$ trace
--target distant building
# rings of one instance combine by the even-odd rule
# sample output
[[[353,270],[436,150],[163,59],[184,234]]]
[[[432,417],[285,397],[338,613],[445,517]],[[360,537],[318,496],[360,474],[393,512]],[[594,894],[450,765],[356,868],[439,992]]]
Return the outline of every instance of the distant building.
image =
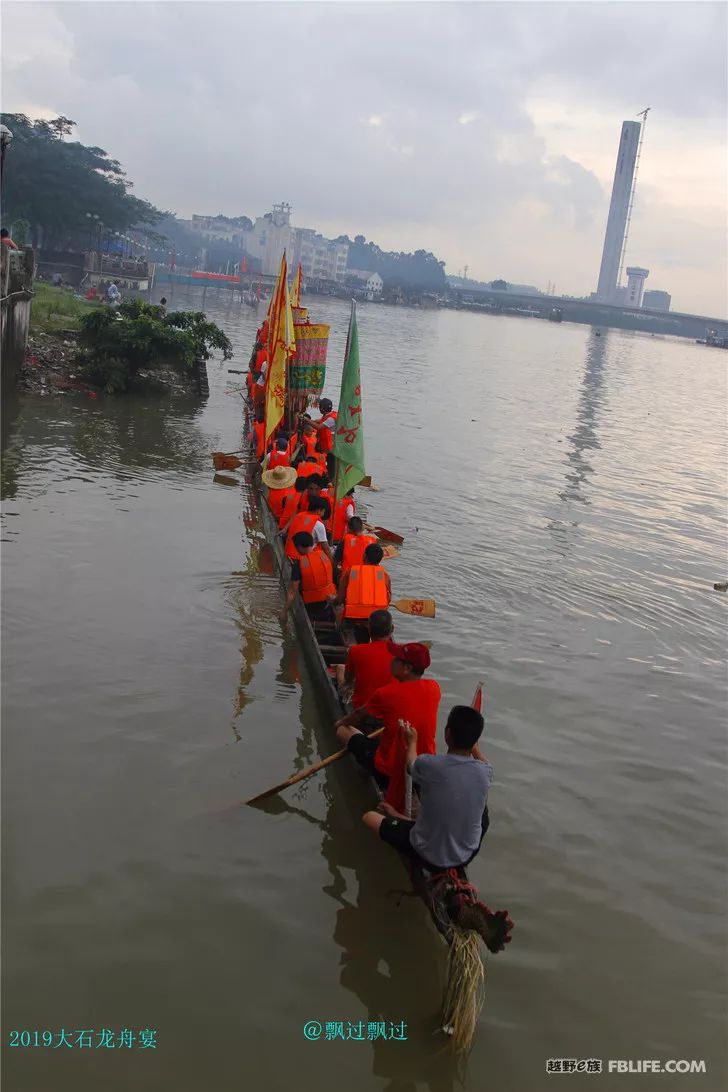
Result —
[[[671,302],[671,295],[665,291],[655,290],[649,290],[644,292],[642,303],[642,307],[646,309],[657,310],[667,312],[670,310]]]
[[[313,229],[297,228],[293,230],[294,236],[292,255],[293,264],[301,264],[304,281],[326,280],[335,281],[343,284],[347,270],[348,244],[329,240],[325,238]]]
[[[383,280],[378,272],[371,273],[366,282],[366,289],[368,298],[373,299],[378,298],[381,294],[383,290]]]
[[[246,229],[240,224],[225,217],[211,217],[194,214],[190,220],[180,220],[179,222],[205,238],[210,242],[219,241],[242,244]]]
[[[607,222],[596,296],[597,300],[604,303],[615,303],[617,283],[629,211],[641,132],[641,123],[632,121],[623,121],[615,169],[612,192]]]
[[[290,267],[294,245],[294,231],[290,223],[290,205],[283,203],[273,206],[272,211],[256,219],[252,229],[244,231],[241,242],[243,250],[253,258],[260,260],[262,274],[267,275],[274,275],[278,273],[282,253],[286,251]]]
[[[625,270],[628,278],[626,297],[626,305],[635,308],[640,308],[642,305],[642,299],[644,287],[644,282],[649,275],[649,270],[639,267],[630,267]]]
[[[291,222],[291,207],[287,202],[273,205],[272,211],[256,219],[252,229],[243,232],[241,240],[242,247],[248,255],[261,261],[263,274],[275,275],[278,271],[282,254],[286,251],[289,269],[293,271],[300,261],[304,281],[328,280],[343,283],[348,255],[348,244],[328,240],[313,229],[292,227]]]

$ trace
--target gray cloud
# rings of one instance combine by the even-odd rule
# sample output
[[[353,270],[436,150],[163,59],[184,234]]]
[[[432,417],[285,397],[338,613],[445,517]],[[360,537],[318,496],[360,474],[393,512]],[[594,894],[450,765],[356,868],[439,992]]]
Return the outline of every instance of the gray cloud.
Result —
[[[79,121],[79,138],[103,146],[123,162],[140,195],[185,216],[194,211],[260,214],[275,200],[291,200],[296,223],[333,231],[359,232],[398,249],[420,246],[436,249],[453,270],[466,261],[474,274],[545,283],[547,276],[569,292],[588,291],[595,281],[610,181],[582,165],[578,141],[555,152],[527,109],[530,98],[542,96],[613,120],[615,150],[621,120],[648,104],[663,118],[695,118],[695,131],[725,119],[725,9],[722,4],[558,3],[461,4],[97,3],[20,4],[5,3],[4,108],[63,112]],[[710,247],[710,232],[680,232],[685,268],[668,263],[673,294],[684,284],[681,307],[707,308],[694,268],[702,263],[718,309],[722,255]],[[657,239],[660,232],[646,225],[644,240]]]

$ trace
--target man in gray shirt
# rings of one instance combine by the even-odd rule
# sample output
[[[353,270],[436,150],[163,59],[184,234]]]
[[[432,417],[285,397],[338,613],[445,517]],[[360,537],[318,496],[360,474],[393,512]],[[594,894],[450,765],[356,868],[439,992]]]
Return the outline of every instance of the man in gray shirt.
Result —
[[[380,805],[380,812],[367,812],[362,820],[385,841],[431,872],[467,865],[477,853],[488,826],[487,795],[494,771],[476,746],[484,727],[483,716],[470,706],[456,706],[451,710],[445,729],[445,739],[448,749],[445,755],[417,755],[417,731],[409,725],[403,729],[408,750],[407,767],[420,795],[419,813],[414,821],[402,815],[386,803]]]

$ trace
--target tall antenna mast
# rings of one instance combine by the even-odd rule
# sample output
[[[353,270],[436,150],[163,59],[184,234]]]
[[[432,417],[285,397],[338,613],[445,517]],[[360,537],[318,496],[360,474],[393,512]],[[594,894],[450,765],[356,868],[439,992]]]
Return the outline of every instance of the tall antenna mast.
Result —
[[[617,287],[621,286],[622,276],[631,219],[635,196],[639,164],[647,118],[647,115],[652,108],[648,107],[641,112],[635,115],[642,118],[639,142],[636,157],[625,228],[617,280]]]

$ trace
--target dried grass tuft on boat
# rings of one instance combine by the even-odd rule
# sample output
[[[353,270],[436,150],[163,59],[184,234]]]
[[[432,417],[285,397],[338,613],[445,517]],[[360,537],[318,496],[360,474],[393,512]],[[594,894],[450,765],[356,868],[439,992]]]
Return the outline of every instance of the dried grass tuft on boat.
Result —
[[[470,1049],[475,1033],[477,1022],[484,1000],[485,969],[480,953],[480,935],[472,930],[454,927],[448,957],[446,990],[443,1002],[442,1030],[450,1036],[452,1049],[457,1053],[466,1052]]]

